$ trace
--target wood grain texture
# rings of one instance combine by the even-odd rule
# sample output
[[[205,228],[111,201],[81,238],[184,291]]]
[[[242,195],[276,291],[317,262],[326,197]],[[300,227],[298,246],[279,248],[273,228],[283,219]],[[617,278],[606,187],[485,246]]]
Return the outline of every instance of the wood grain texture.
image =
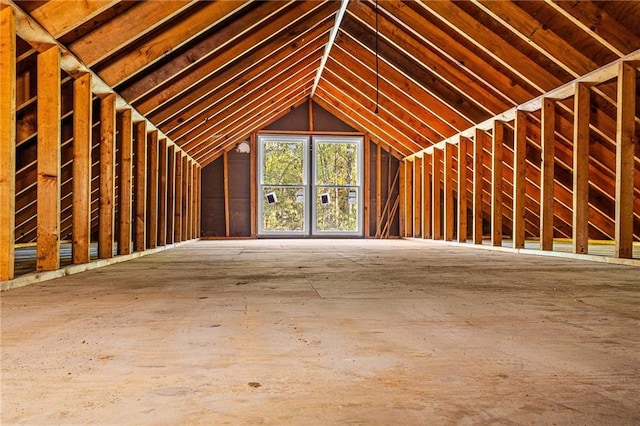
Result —
[[[114,191],[115,185],[114,178],[115,156],[116,118],[116,100],[114,94],[109,94],[102,98],[100,102],[100,177],[98,246],[98,258],[104,259],[113,257],[114,251]]]
[[[0,9],[0,200],[4,200],[0,204],[0,281],[14,278],[15,206],[16,134],[16,40],[15,15],[11,8]]]
[[[37,257],[36,270],[41,271],[57,270],[60,265],[59,241],[60,223],[60,140],[61,136],[60,123],[61,108],[60,103],[60,51],[58,47],[54,46],[38,55],[37,91],[38,97],[37,109],[38,113],[38,133],[37,137],[38,151],[37,174]]]

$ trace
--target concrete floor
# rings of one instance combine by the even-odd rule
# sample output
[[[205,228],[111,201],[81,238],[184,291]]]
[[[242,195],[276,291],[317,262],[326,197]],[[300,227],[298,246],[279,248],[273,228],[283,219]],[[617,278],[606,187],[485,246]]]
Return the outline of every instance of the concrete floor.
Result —
[[[2,307],[2,424],[323,424],[545,424],[572,425],[640,424],[640,268],[461,248],[432,242],[389,240],[200,241],[128,262],[2,293]]]

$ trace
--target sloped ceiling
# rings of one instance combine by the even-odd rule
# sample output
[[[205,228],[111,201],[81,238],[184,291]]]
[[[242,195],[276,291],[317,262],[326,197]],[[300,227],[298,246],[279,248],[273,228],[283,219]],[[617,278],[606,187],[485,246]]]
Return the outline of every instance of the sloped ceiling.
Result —
[[[426,1],[350,0],[312,100],[353,127],[370,134],[372,139],[394,148],[399,157],[409,155],[640,49],[640,1]],[[308,100],[341,1],[128,1],[106,0],[76,1],[27,1],[13,2],[166,135],[204,167],[248,136]],[[597,236],[612,236],[612,212],[615,177],[616,87],[613,82],[599,85],[592,93],[591,147],[592,221]],[[560,230],[570,225],[570,175],[572,154],[573,106],[570,99],[557,103],[556,136],[559,142],[556,151],[558,189],[556,196],[569,223],[556,226]],[[29,44],[20,42],[17,72],[33,68],[35,52]],[[539,146],[539,115],[532,113],[529,122],[532,146]],[[636,212],[640,212],[640,173],[636,174]],[[20,115],[31,106],[26,101],[18,110],[19,125],[27,125]],[[640,217],[636,216],[636,234],[640,235]],[[532,180],[539,171],[532,167]]]
[[[401,154],[406,156],[640,48],[640,2],[540,1],[385,1],[350,1],[313,100],[352,125],[395,148]],[[142,114],[204,166],[222,152],[308,98],[340,1],[127,1],[99,0],[71,2],[54,1],[16,1],[16,3]],[[615,136],[614,107],[615,91],[604,88],[598,95],[598,135],[611,144]],[[565,121],[572,119],[569,105],[563,111]]]

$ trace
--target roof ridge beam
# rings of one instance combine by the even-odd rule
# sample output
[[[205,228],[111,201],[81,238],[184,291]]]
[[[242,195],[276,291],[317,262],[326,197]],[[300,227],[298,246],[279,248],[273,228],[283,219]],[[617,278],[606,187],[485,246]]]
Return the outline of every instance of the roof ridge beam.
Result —
[[[330,32],[329,39],[322,57],[321,62],[314,80],[310,96],[312,100],[322,75],[325,66],[341,24],[343,16],[344,16],[349,0],[341,0],[341,6],[336,15],[336,18],[334,26]]]

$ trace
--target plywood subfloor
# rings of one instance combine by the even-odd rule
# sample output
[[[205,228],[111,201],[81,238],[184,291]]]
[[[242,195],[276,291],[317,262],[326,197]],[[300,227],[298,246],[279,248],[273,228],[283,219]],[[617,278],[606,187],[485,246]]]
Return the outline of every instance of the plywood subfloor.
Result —
[[[258,240],[197,242],[124,263],[2,293],[2,424],[372,424],[639,424],[640,415],[640,268],[454,247],[435,243],[394,240]]]

